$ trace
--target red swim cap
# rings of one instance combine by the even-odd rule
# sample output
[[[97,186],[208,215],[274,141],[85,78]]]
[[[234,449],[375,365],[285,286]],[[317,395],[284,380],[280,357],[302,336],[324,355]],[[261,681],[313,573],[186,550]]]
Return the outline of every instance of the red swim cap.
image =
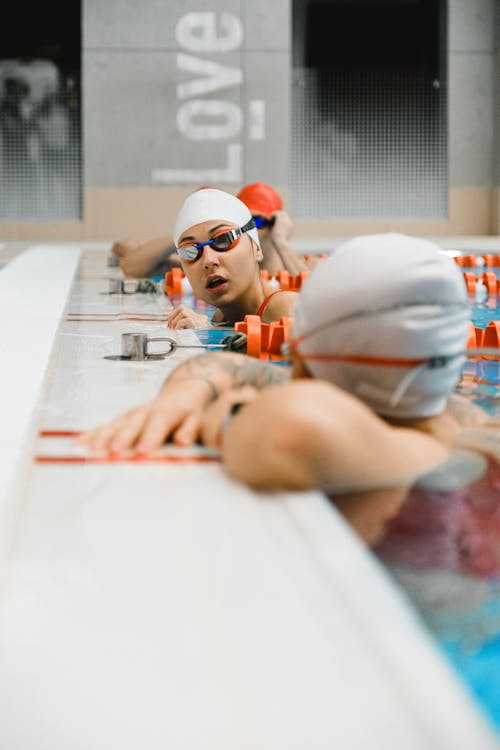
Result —
[[[282,199],[275,189],[269,185],[262,183],[255,183],[244,186],[236,196],[248,207],[251,212],[260,214],[268,218],[274,211],[283,209]]]

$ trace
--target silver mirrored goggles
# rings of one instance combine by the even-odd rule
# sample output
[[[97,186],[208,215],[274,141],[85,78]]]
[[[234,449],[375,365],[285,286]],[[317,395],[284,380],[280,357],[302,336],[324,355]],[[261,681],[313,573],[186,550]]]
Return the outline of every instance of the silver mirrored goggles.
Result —
[[[204,247],[208,245],[218,252],[225,252],[237,245],[242,235],[255,227],[255,223],[252,217],[244,226],[221,232],[205,242],[195,244],[181,245],[177,247],[178,255],[183,259],[195,262],[202,256]]]

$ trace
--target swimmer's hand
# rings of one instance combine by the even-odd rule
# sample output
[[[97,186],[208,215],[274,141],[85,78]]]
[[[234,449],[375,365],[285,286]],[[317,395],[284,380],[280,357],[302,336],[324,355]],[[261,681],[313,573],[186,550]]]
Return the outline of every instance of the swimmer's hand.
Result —
[[[206,440],[206,445],[216,445],[222,424],[234,400],[249,400],[253,389],[259,390],[288,380],[290,373],[282,368],[233,352],[216,352],[194,356],[177,366],[167,379],[157,397],[143,405],[130,410],[115,419],[80,434],[76,442],[99,454],[112,452],[118,454],[133,450],[144,453],[157,449],[168,439],[181,446],[189,446],[199,440]],[[209,406],[227,392],[236,392],[235,396],[220,403],[210,416]],[[211,419],[215,425],[212,430]]]
[[[184,305],[181,304],[174,310],[167,315],[167,326],[171,329],[206,328],[211,328],[212,324],[207,316],[198,313]]]
[[[204,411],[213,399],[214,389],[208,380],[192,377],[187,379],[166,384],[155,399],[128,411],[113,420],[81,433],[76,439],[76,444],[88,447],[94,453],[120,455],[131,450],[146,454],[158,448],[170,437],[178,446],[189,446],[195,443],[201,435]]]
[[[114,242],[111,249],[112,253],[120,258],[121,258],[128,253],[132,252],[140,246],[140,242],[138,240],[130,239],[125,239],[123,240],[119,240]]]
[[[294,226],[289,214],[282,210],[278,210],[270,214],[274,221],[270,229],[271,235],[274,241],[280,243],[289,241],[292,235]]]

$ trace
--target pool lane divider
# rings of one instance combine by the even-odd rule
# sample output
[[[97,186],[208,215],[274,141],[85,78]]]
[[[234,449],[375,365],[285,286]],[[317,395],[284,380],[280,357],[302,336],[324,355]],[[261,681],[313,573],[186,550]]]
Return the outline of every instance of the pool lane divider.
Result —
[[[461,267],[465,268],[476,267],[496,267],[500,266],[500,253],[495,254],[493,253],[487,253],[480,255],[472,253],[472,254],[459,255],[454,257],[454,261]]]
[[[469,321],[469,336],[467,344],[467,349],[484,348],[500,349],[500,320],[491,320],[484,329],[473,324],[472,321]],[[494,360],[499,358],[488,354],[483,354],[485,355],[472,357],[474,359],[479,359]]]
[[[472,271],[467,271],[462,274],[469,294],[476,294],[478,282],[482,282],[489,296],[494,296],[500,293],[500,279],[498,279],[495,273],[491,271],[486,271],[481,274],[476,276]]]

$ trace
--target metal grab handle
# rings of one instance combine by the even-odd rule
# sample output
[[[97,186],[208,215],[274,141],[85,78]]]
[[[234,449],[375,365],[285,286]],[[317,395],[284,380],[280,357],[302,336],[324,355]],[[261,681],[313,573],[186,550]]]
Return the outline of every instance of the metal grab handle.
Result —
[[[164,357],[169,355],[173,353],[178,346],[177,342],[173,339],[168,337],[146,337],[145,346],[146,357]],[[162,352],[155,352],[154,354],[150,354],[148,350],[148,345],[152,342],[168,342],[169,347],[166,351]]]
[[[152,279],[139,279],[127,278],[123,279],[119,278],[117,279],[113,278],[108,280],[108,294],[122,294],[129,295],[137,293],[158,293],[158,285]]]
[[[150,339],[146,333],[122,333],[121,337],[122,343],[122,356],[135,361],[142,361],[153,358],[162,358],[169,355],[175,348],[176,343],[173,339],[166,337],[151,337]],[[169,346],[165,351],[152,354],[148,350],[149,342],[168,342]]]
[[[212,344],[181,344],[169,337],[150,337],[145,333],[141,332],[121,333],[122,349],[122,353],[120,357],[113,356],[112,359],[125,359],[135,361],[144,361],[150,359],[161,359],[166,357],[173,353],[178,348],[199,348],[205,350],[213,349],[246,352],[246,335],[239,333],[234,333],[224,338],[220,343]],[[154,342],[165,342],[168,346],[167,350],[160,352],[150,353],[148,349],[149,344]]]

